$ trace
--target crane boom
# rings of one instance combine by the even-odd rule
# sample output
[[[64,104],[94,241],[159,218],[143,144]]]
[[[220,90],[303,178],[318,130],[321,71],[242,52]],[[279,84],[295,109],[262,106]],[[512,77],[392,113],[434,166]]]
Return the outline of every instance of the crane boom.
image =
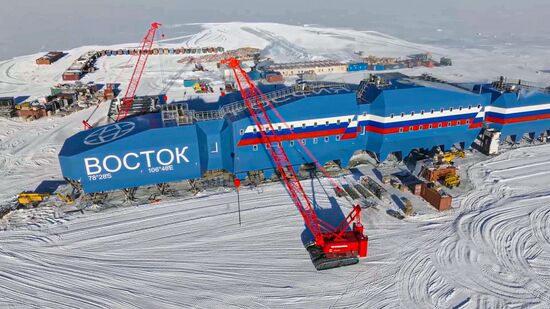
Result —
[[[162,25],[157,22],[152,22],[150,28],[140,44],[140,50],[138,54],[138,59],[134,68],[129,84],[127,88],[120,107],[116,120],[117,122],[127,117],[129,111],[134,101],[134,97],[136,93],[138,87],[146,64],[148,59],[149,53],[153,44],[154,39],[157,29]]]
[[[314,236],[314,244],[307,247],[316,268],[320,270],[358,263],[358,256],[365,257],[367,253],[368,237],[363,234],[363,227],[360,222],[360,215],[361,209],[358,205],[354,206],[351,212],[341,223],[338,227],[334,227],[318,217],[312,204],[304,190],[288,157],[266,110],[265,106],[269,107],[283,123],[287,124],[282,117],[264,94],[256,86],[241,67],[238,59],[230,58],[221,61],[232,70],[244,102],[260,134],[261,143],[264,144],[275,165],[279,175],[308,228]],[[309,151],[302,145],[317,166],[321,166]]]

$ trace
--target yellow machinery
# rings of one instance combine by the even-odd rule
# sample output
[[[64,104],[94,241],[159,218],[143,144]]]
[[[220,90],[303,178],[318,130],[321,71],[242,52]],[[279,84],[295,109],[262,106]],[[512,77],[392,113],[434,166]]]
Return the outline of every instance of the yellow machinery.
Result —
[[[457,157],[464,158],[465,156],[465,152],[461,150],[456,151],[441,153],[437,155],[434,157],[434,161],[441,163],[451,163]]]
[[[444,179],[444,185],[447,187],[451,188],[456,187],[460,185],[460,177],[457,175],[447,175]]]
[[[456,150],[458,151],[454,151],[453,154],[458,157],[463,158],[465,158],[465,152],[462,150]]]
[[[45,193],[25,192],[18,194],[18,203],[22,205],[26,205],[31,204],[36,205],[44,201],[44,199],[50,195],[51,194]]]
[[[66,195],[64,195],[60,193],[56,193],[57,197],[67,204],[72,204],[74,201],[74,199],[70,197],[72,196]]]

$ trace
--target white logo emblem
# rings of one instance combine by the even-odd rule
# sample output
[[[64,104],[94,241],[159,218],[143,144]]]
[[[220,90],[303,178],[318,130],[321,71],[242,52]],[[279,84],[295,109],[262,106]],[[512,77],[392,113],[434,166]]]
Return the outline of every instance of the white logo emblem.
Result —
[[[89,145],[97,145],[109,142],[117,139],[131,132],[135,128],[135,124],[131,122],[121,122],[109,125],[97,130],[87,136],[84,140],[84,144]]]

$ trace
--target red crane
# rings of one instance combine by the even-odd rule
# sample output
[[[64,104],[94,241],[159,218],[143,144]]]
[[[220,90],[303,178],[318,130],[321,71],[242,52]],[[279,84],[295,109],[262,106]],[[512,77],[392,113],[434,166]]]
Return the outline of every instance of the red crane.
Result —
[[[152,22],[150,28],[142,41],[140,46],[140,50],[138,54],[138,59],[134,68],[130,81],[123,98],[122,103],[119,109],[116,121],[119,121],[126,118],[134,100],[134,97],[136,92],[149,55],[154,39],[157,29],[162,25],[157,22]]]
[[[293,166],[290,162],[274,127],[265,108],[269,107],[283,123],[287,124],[282,117],[276,110],[274,106],[254,83],[250,79],[240,65],[239,59],[229,58],[221,61],[232,70],[246,106],[261,136],[262,141],[276,166],[277,170],[287,189],[293,201],[303,218],[306,225],[314,237],[314,242],[308,245],[307,249],[317,270],[325,269],[354,264],[358,262],[358,258],[367,256],[368,237],[363,234],[363,227],[360,221],[361,208],[356,204],[348,216],[336,228],[318,217],[310,200],[299,181]],[[309,157],[315,162],[317,166],[321,166],[309,151],[306,151]]]

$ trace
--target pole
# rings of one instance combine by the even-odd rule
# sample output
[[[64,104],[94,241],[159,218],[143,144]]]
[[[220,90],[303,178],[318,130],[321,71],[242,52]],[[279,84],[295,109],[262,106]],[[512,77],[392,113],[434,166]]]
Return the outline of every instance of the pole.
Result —
[[[237,192],[238,210],[239,226],[241,226],[241,218],[240,205],[240,201],[239,188],[241,183],[239,178],[234,178],[234,184]]]
[[[240,202],[240,197],[239,190],[237,187],[237,193],[238,209],[238,214],[239,222],[239,226],[241,226],[241,219]]]

